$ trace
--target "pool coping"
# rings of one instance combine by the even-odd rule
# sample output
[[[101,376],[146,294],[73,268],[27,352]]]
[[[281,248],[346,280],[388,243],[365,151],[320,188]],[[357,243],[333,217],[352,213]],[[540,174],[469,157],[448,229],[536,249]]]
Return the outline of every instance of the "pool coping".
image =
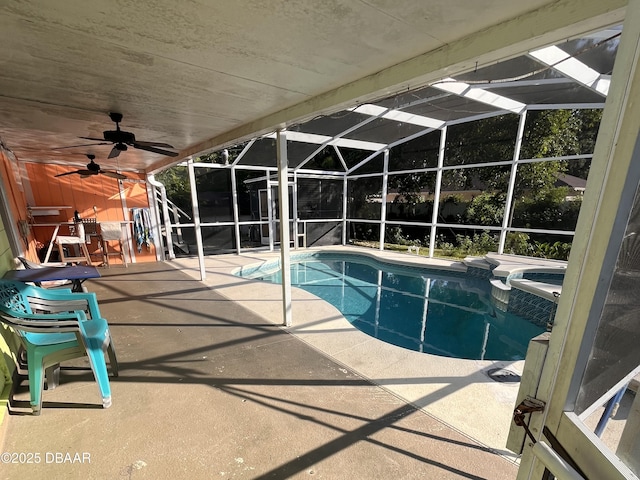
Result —
[[[336,308],[308,292],[294,287],[292,291],[293,326],[284,329],[347,368],[372,381],[451,427],[484,445],[511,461],[517,461],[517,456],[505,449],[506,442],[518,392],[519,383],[499,383],[489,377],[488,371],[496,368],[507,369],[521,376],[525,361],[496,361],[456,359],[412,351],[386,343],[369,336],[353,327]],[[225,297],[260,315],[276,325],[283,325],[282,286],[235,276],[232,272],[252,264],[274,261],[279,258],[279,252],[248,252],[250,253],[210,256],[205,258],[206,277],[204,283]],[[310,253],[324,252],[358,254],[397,264],[460,270],[459,262],[349,246],[310,248],[303,251]],[[180,258],[172,262],[194,278],[200,279],[198,260],[194,258]]]

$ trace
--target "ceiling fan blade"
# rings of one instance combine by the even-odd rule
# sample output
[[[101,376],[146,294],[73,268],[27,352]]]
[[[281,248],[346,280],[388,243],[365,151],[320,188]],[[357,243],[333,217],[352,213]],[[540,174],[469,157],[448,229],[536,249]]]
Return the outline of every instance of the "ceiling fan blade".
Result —
[[[120,155],[120,150],[115,146],[114,146],[108,156],[109,159],[117,157]]]
[[[166,143],[157,142],[153,142],[139,141],[136,140],[133,144],[134,147],[141,146],[155,147],[170,148],[175,148],[171,145]]]
[[[178,156],[178,153],[160,149],[155,147],[141,144],[137,142],[133,144],[134,148],[135,148],[147,151],[164,155],[174,157]]]
[[[123,179],[127,179],[128,177],[120,173],[111,171],[101,171],[100,173],[108,177],[122,180]]]
[[[85,137],[77,137],[79,138],[101,142],[105,142],[105,139],[103,138]]]
[[[55,175],[54,177],[60,177],[69,175],[73,174],[77,174],[81,172],[78,171],[69,171],[71,172],[67,172]]]
[[[59,150],[66,149],[83,147],[92,146],[107,145],[112,144],[109,142],[103,142],[99,143],[85,144],[71,145],[73,146],[59,147],[54,148],[51,150]]]
[[[75,172],[77,173],[84,176],[97,175],[99,171],[95,171],[86,169],[82,169]]]

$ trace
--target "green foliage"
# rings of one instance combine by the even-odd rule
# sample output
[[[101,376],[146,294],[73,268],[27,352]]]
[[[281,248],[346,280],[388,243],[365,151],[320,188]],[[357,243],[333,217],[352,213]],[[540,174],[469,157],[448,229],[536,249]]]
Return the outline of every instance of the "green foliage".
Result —
[[[415,205],[424,202],[423,193],[432,193],[435,188],[435,184],[436,176],[435,172],[424,172],[422,173],[414,173],[399,175],[392,175],[388,177],[388,187],[389,191],[396,191],[397,195],[394,200],[394,203],[405,203],[411,205]]]
[[[344,167],[340,161],[334,148],[332,147],[326,147],[314,156],[305,166],[305,168],[329,171],[344,171]]]
[[[536,111],[529,112],[519,159],[528,159],[575,155],[593,152],[601,115],[601,109],[592,110],[570,110]],[[461,125],[456,132],[459,136],[472,135],[469,139],[456,140],[460,145],[456,148],[448,148],[448,152],[455,152],[453,163],[480,163],[488,161],[508,160],[512,159],[517,119],[512,116],[505,116],[496,118],[493,122],[484,121]],[[532,191],[542,191],[553,188],[558,175],[564,173],[582,178],[586,178],[590,164],[590,160],[574,160],[527,163],[523,163],[518,166],[514,195],[517,197]],[[487,190],[505,192],[510,170],[497,166],[468,170],[453,171],[448,175],[462,177],[455,180],[448,180],[453,184],[469,186],[474,175],[485,184]],[[461,148],[465,145],[475,145],[482,141],[486,142],[497,141],[499,144],[489,147],[480,146],[476,152],[470,152]],[[494,133],[493,129],[501,130]]]
[[[385,241],[388,242],[400,245],[406,244],[406,241],[402,235],[402,229],[399,227],[392,227],[387,229],[385,236]]]
[[[571,249],[571,243],[557,241],[555,242],[549,242],[531,241],[529,235],[524,233],[512,233],[507,236],[505,248],[505,253],[561,260],[567,260]]]
[[[401,144],[391,149],[389,163],[394,171],[430,168],[437,167],[439,151],[441,132],[437,130],[430,133]]]
[[[439,248],[443,256],[450,257],[454,257],[456,254],[456,247],[452,243],[444,241],[437,243],[438,250]]]
[[[488,253],[497,249],[497,237],[486,232],[482,232],[481,234],[475,234],[471,237],[464,235],[456,235],[456,239],[458,246],[457,248],[460,253],[466,255],[479,255]]]
[[[456,205],[463,203],[464,203],[464,197],[460,194],[450,194],[452,195],[448,195],[442,199],[443,204],[444,203],[450,203]]]
[[[372,241],[379,241],[379,230],[377,225],[365,223],[351,223],[351,238],[355,240]]]
[[[179,207],[189,213],[191,209],[191,193],[188,175],[188,171],[186,166],[174,166],[155,175],[156,180],[162,183],[165,187],[168,199],[175,203]]]
[[[474,177],[470,174],[478,172],[474,169],[458,169],[454,170],[447,170],[443,172],[441,191],[461,191],[473,188],[473,183]]]
[[[224,164],[226,160],[222,152],[213,152],[206,154],[202,155],[193,160],[198,163],[209,163]],[[230,156],[231,158],[231,153]]]
[[[515,232],[507,235],[504,249],[505,253],[526,256],[534,256],[535,252],[535,248],[529,241],[530,238],[528,234],[520,232]]]
[[[407,235],[404,234],[402,228],[398,226],[399,227],[387,227],[385,235],[385,243],[388,243],[405,246],[422,246],[421,240],[417,239],[412,239]]]
[[[518,116],[514,114],[508,114],[450,127],[447,134],[447,143],[445,153],[445,159],[446,165],[458,165],[508,160],[512,160],[518,124]]]
[[[521,158],[537,158],[572,155],[586,153],[592,154],[602,113],[601,109],[591,110],[546,110],[527,112],[527,124],[521,150]]]
[[[514,219],[512,223],[514,227],[549,229],[574,230],[577,220],[581,204],[581,199],[576,199],[572,201],[566,201],[565,198],[568,192],[567,187],[560,187],[556,188],[543,190],[532,196],[523,198],[514,205]]]
[[[526,163],[518,166],[517,179],[514,192],[514,197],[530,195],[532,193],[538,196],[547,194],[548,191],[554,189],[558,176],[566,172],[566,162],[554,161],[546,162]]]
[[[204,192],[230,192],[231,188],[231,182],[230,178],[231,172],[229,169],[196,169],[196,180],[197,190],[200,196]]]
[[[366,177],[348,182],[348,215],[353,218],[370,219],[380,219],[380,203],[370,201],[380,195],[382,190],[382,181],[381,177]]]
[[[448,257],[463,258],[469,255],[482,255],[492,251],[496,251],[497,247],[497,236],[485,232],[479,234],[475,234],[471,237],[462,234],[456,235],[456,244],[447,241],[445,237],[440,235],[436,242],[436,246],[442,255]]]
[[[471,225],[479,225],[494,226],[501,225],[504,213],[504,207],[506,200],[506,195],[500,192],[494,193],[485,192],[473,198],[468,205],[465,213],[464,222]]]
[[[540,257],[549,259],[568,260],[569,255],[571,248],[571,244],[563,242],[557,241],[553,243],[547,243],[535,242],[535,255]]]

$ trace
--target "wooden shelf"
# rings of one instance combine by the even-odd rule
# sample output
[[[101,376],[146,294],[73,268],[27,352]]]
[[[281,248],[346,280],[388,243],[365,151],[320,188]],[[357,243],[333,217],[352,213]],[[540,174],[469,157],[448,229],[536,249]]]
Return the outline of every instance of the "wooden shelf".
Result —
[[[34,217],[37,216],[55,216],[60,215],[60,211],[63,210],[71,209],[74,207],[68,206],[29,206],[26,208],[30,211],[30,216]]]

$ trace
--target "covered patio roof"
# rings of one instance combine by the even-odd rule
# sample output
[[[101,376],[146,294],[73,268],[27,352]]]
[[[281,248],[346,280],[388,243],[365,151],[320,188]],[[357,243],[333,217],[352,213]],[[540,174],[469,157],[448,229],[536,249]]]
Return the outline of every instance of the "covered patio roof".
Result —
[[[290,6],[281,3],[221,2],[211,5],[140,2],[130,8],[94,1],[56,5],[36,0],[27,2],[5,2],[0,19],[3,69],[0,73],[0,138],[22,162],[56,163],[84,167],[86,153],[94,153],[104,168],[152,173],[199,154],[236,145],[287,127],[289,139],[300,145],[297,157],[290,160],[292,167],[303,167],[315,151],[326,146],[361,149],[375,155],[378,151],[426,130],[528,108],[603,106],[626,2],[526,1],[483,0],[470,10],[465,2],[331,2],[303,1]],[[135,134],[137,141],[172,144],[176,157],[133,148],[110,160],[113,143],[88,141],[78,137],[103,138],[103,131],[116,130],[107,113],[122,112],[121,129]],[[253,155],[247,155],[243,164],[262,165]]]

